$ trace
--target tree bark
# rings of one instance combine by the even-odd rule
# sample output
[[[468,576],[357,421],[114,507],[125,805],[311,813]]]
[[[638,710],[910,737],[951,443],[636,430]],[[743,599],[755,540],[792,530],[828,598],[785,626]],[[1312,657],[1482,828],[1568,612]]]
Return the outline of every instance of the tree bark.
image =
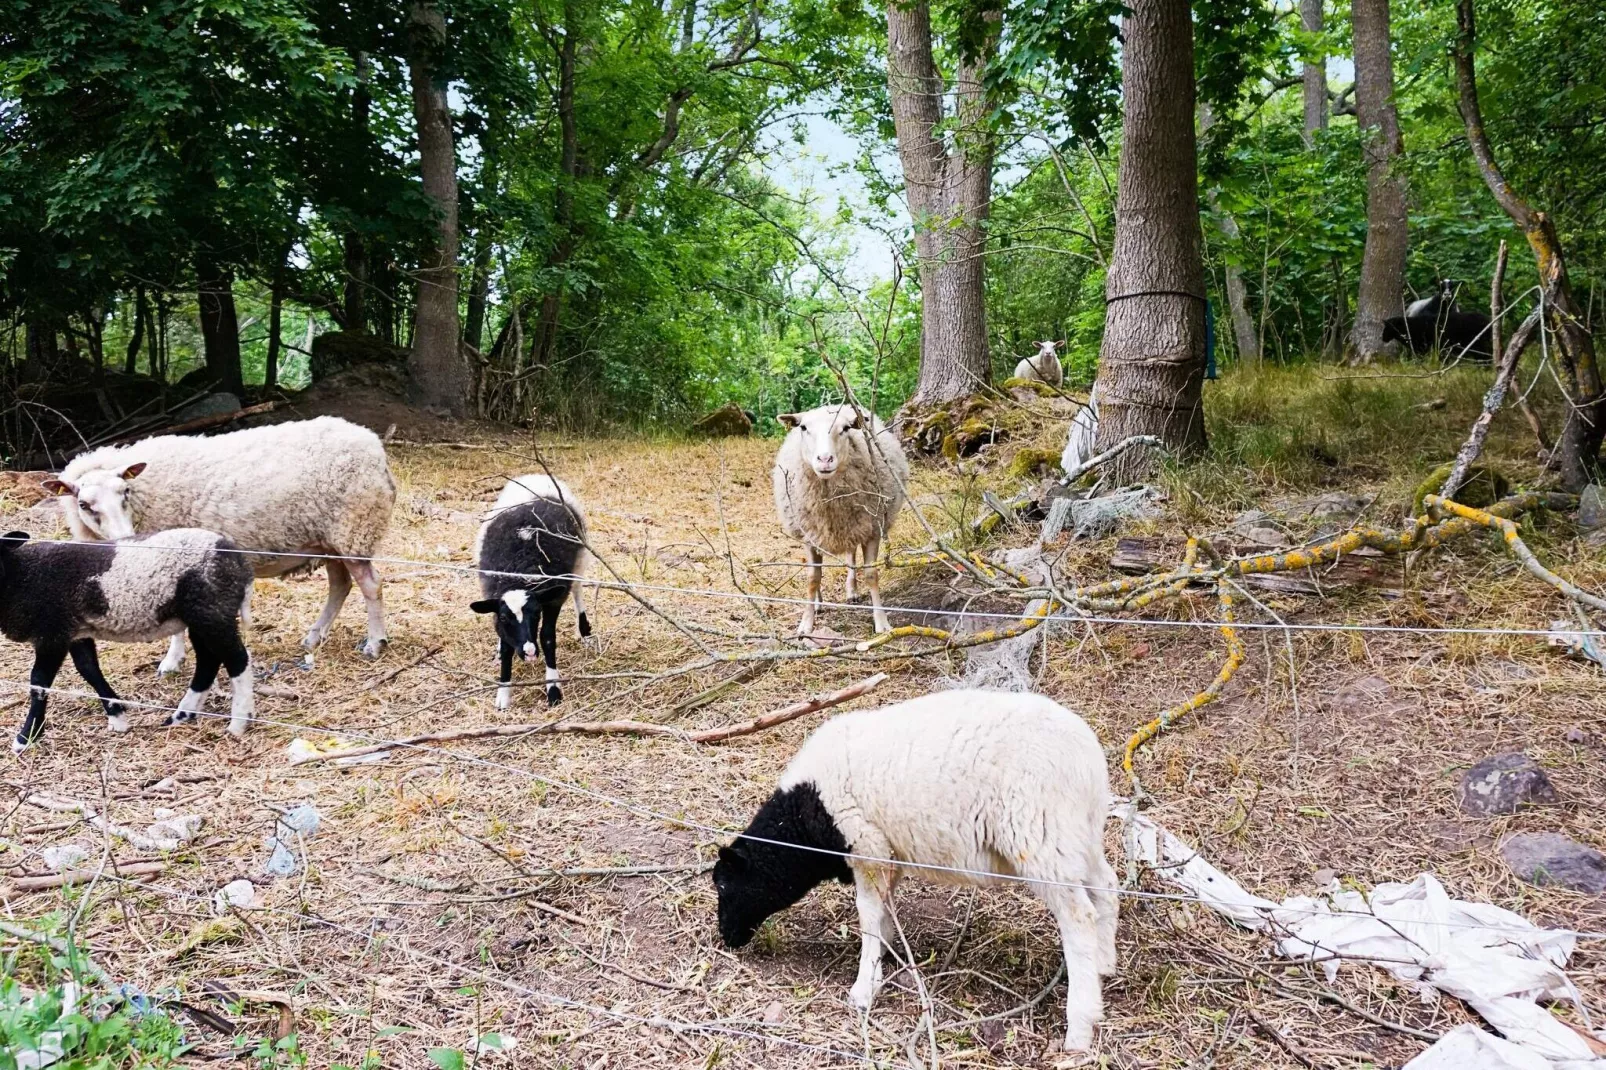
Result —
[[[888,77],[897,143],[914,231],[922,300],[921,352],[918,388],[910,405],[942,404],[971,394],[990,383],[991,362],[987,344],[984,296],[985,223],[989,208],[993,140],[986,126],[983,76],[985,55],[961,63],[956,80],[955,146],[950,150],[936,130],[943,118],[943,82],[934,60],[930,13],[926,0],[892,0],[887,9],[889,48]]]
[[[557,108],[560,131],[559,173],[554,194],[554,227],[557,237],[547,259],[548,269],[564,266],[572,255],[577,244],[574,215],[574,186],[579,174],[578,130],[575,109],[576,60],[578,29],[578,14],[573,3],[565,3],[563,40],[558,47],[559,78]],[[549,365],[555,351],[565,287],[560,278],[542,298],[536,329],[531,346],[531,364],[539,368]]]
[[[136,306],[135,319],[125,353],[124,366],[125,374],[132,376],[136,373],[138,356],[146,330],[146,323],[150,315],[148,298],[143,286],[137,286],[136,291]]]
[[[1600,476],[1600,448],[1606,435],[1606,395],[1590,332],[1572,292],[1564,252],[1553,223],[1547,214],[1535,209],[1511,188],[1496,160],[1483,123],[1476,82],[1475,59],[1476,32],[1473,0],[1457,0],[1458,32],[1455,51],[1459,104],[1470,146],[1483,179],[1501,208],[1520,226],[1536,257],[1547,319],[1557,341],[1558,360],[1570,410],[1556,446],[1555,457],[1566,489],[1578,491]]]
[[[1369,363],[1385,350],[1381,331],[1386,318],[1402,315],[1406,257],[1409,243],[1405,177],[1394,168],[1404,149],[1394,100],[1389,0],[1352,0],[1356,115],[1364,137],[1364,154],[1367,165],[1367,234],[1357,294],[1353,338],[1355,363]]]
[[[1313,148],[1318,132],[1326,130],[1329,123],[1329,101],[1325,62],[1325,50],[1304,63],[1302,74],[1304,124],[1303,137],[1307,148]],[[1307,33],[1320,34],[1324,27],[1324,0],[1299,0],[1302,29]]]
[[[421,405],[445,409],[455,415],[463,415],[468,401],[469,370],[461,352],[458,312],[458,201],[452,126],[444,82],[438,77],[438,57],[447,40],[441,11],[429,0],[412,0],[409,7],[409,70],[424,192],[438,214],[434,243],[421,257],[409,372],[414,400]]]
[[[1114,247],[1106,287],[1106,325],[1095,389],[1098,405],[1097,450],[1103,450],[1133,435],[1153,434],[1178,454],[1196,453],[1206,444],[1200,391],[1205,363],[1205,306],[1196,174],[1197,146],[1194,123],[1195,88],[1191,15],[1189,0],[1134,0],[1122,22],[1124,119],[1119,170]],[[1152,472],[1153,451],[1128,450],[1110,462],[1108,470],[1117,482],[1131,482]]]
[[[243,399],[244,389],[237,315],[232,286],[232,272],[220,266],[210,250],[202,249],[196,254],[197,286],[200,321],[204,344],[206,367],[215,373],[219,389]]]
[[[477,351],[481,350],[484,331],[484,320],[488,297],[489,275],[493,243],[487,233],[478,236],[477,248],[472,271],[464,325],[464,341]]]
[[[285,270],[289,251],[286,249],[275,264],[271,290],[267,345],[264,374],[264,391],[272,391],[278,386],[278,367],[282,343],[281,336],[283,301],[286,287]]]

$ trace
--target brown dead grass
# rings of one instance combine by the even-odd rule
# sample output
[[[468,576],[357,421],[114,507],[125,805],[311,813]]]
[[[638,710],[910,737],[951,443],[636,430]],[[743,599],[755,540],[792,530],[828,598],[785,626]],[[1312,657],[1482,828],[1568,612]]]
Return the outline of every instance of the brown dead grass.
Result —
[[[391,736],[546,717],[537,676],[524,669],[514,710],[492,708],[492,634],[466,607],[476,587],[465,573],[385,564],[392,646],[377,664],[357,655],[362,614],[349,605],[312,672],[295,669],[299,637],[322,603],[323,578],[259,583],[252,648],[266,688],[259,714],[298,727],[257,726],[241,744],[225,740],[219,723],[166,731],[150,711],[125,739],[106,737],[97,706],[57,697],[47,738],[6,776],[9,785],[103,801],[115,820],[143,826],[158,805],[207,815],[206,831],[155,884],[197,900],[113,882],[15,899],[9,913],[28,920],[83,906],[80,940],[101,965],[149,992],[173,986],[197,1003],[204,983],[289,994],[308,1065],[357,1064],[372,1050],[384,1067],[425,1067],[430,1047],[464,1047],[480,1032],[511,1034],[521,1047],[483,1064],[542,1067],[830,1066],[832,1057],[768,1043],[641,1027],[542,1003],[462,970],[636,1015],[729,1026],[903,1064],[922,1009],[906,974],[887,987],[865,1032],[843,1002],[856,957],[855,913],[847,889],[822,887],[735,955],[718,945],[710,882],[693,872],[592,880],[527,877],[522,870],[707,862],[718,840],[503,770],[417,750],[347,769],[284,764],[290,738],[328,739],[337,728]],[[1262,896],[1313,891],[1311,873],[1326,868],[1363,887],[1434,870],[1454,895],[1501,903],[1540,921],[1606,929],[1597,903],[1515,881],[1494,851],[1509,830],[1556,830],[1606,848],[1606,766],[1598,719],[1606,704],[1606,676],[1527,639],[1250,632],[1248,662],[1222,702],[1149,745],[1139,758],[1158,818]],[[1120,975],[1108,982],[1100,1052],[1110,1066],[1297,1066],[1250,1015],[1275,1028],[1316,1066],[1399,1065],[1422,1045],[1309,996],[1321,978],[1271,960],[1265,943],[1188,904],[1128,901],[1123,908]],[[799,552],[776,531],[768,485],[772,443],[571,442],[550,463],[587,501],[597,550],[622,577],[654,585],[800,594]],[[661,739],[536,736],[453,745],[452,751],[582,786],[687,821],[734,831],[743,825],[818,715],[717,748]],[[908,881],[899,913],[943,1021],[996,1014],[1027,1001],[1053,977],[1059,942],[1045,910],[1016,889],[963,890]],[[1114,753],[1135,725],[1205,684],[1223,656],[1216,633],[1125,625],[1055,630],[1040,688],[1085,715]],[[1539,627],[1560,614],[1558,602],[1479,536],[1423,562],[1403,600],[1344,590],[1327,601],[1289,596],[1266,600],[1285,620]],[[618,674],[664,670],[697,652],[690,640],[620,593],[593,598],[596,650],[562,636],[566,717],[660,719],[722,676],[708,671],[649,685]],[[385,555],[465,566],[478,515],[508,476],[533,469],[528,441],[502,439],[504,451],[398,447],[391,458],[402,491]],[[1457,774],[1481,756],[1524,748],[1550,770],[1565,804],[1495,822],[1460,817],[1452,794]],[[1051,1066],[1064,1003],[1058,991],[1030,1012],[938,1034],[942,1066]],[[784,664],[674,722],[697,729],[733,722],[863,677],[863,665]],[[1437,1033],[1467,1018],[1451,1000],[1426,1009],[1379,971],[1346,965],[1335,989],[1379,1015]],[[642,592],[682,621],[745,636],[790,632],[795,608]],[[272,882],[260,876],[275,813],[305,800],[318,806],[325,824],[305,843],[306,875]],[[36,849],[69,840],[102,849],[87,829],[45,829],[56,817],[20,806],[0,822],[0,865],[37,871]],[[106,648],[107,675],[130,698],[172,705],[184,684],[155,681],[156,646]],[[963,671],[959,657],[881,664],[893,677],[864,704],[914,696]],[[1579,582],[1601,584],[1606,570],[1558,521],[1549,521],[1535,547]],[[253,877],[267,907],[209,931],[211,892],[239,876]],[[967,494],[967,477],[923,471],[914,494],[934,518]],[[1599,942],[1582,942],[1573,975],[1598,1010],[1606,978]],[[1105,576],[1109,543],[1069,547],[1066,564],[1083,581]],[[256,1037],[274,1030],[272,1007],[216,1005]],[[1212,620],[1213,603],[1204,594],[1164,607],[1166,617]],[[859,613],[825,612],[821,622],[850,635],[868,631]],[[25,678],[27,651],[0,649],[0,677]],[[906,513],[894,540],[912,546],[925,538]],[[205,1052],[227,1053],[229,1041],[195,1028]],[[364,685],[438,647],[438,652],[370,690]],[[176,797],[147,786],[180,775]]]

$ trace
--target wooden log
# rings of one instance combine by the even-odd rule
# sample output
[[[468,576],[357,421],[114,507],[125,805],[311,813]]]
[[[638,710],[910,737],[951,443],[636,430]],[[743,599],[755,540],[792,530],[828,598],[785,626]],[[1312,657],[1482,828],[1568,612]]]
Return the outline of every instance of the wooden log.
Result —
[[[1397,597],[1404,594],[1399,566],[1379,555],[1358,553],[1345,555],[1314,572],[1310,569],[1284,573],[1253,573],[1239,578],[1238,582],[1279,593],[1316,594],[1336,586],[1361,586],[1373,588]],[[1172,568],[1182,555],[1184,540],[1132,537],[1119,539],[1109,564],[1119,572],[1140,573]],[[1246,546],[1230,548],[1234,555],[1263,552],[1262,548]]]
[[[157,875],[166,871],[168,863],[159,861],[119,863],[109,863],[104,870],[72,870],[58,873],[20,877],[11,882],[5,895],[26,894],[91,882],[99,875],[123,878]]]

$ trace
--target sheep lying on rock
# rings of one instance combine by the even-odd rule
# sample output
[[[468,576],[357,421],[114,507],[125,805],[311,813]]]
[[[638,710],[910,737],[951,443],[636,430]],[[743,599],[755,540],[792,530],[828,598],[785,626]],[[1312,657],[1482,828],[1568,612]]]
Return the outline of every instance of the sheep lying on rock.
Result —
[[[1040,341],[1036,343],[1039,351],[1031,357],[1020,361],[1016,366],[1013,375],[1016,379],[1036,380],[1052,386],[1060,386],[1063,381],[1063,369],[1056,350],[1065,343],[1061,341]]]
[[[194,529],[176,529],[108,544],[31,541],[26,531],[0,535],[0,630],[11,640],[31,643],[35,650],[30,707],[12,746],[19,753],[42,735],[48,691],[67,656],[100,697],[112,732],[127,732],[126,710],[100,670],[95,642],[148,642],[189,630],[196,652],[195,676],[168,724],[194,722],[221,666],[226,667],[232,683],[231,734],[243,735],[254,708],[251,660],[239,633],[239,619],[247,617],[253,569],[231,541],[215,533]]]
[[[866,1012],[879,988],[892,891],[906,869],[953,883],[981,883],[989,873],[1025,877],[1059,923],[1068,978],[1066,1048],[1087,1050],[1103,1011],[1099,975],[1113,973],[1116,964],[1117,880],[1101,849],[1110,792],[1103,752],[1092,730],[1074,714],[1040,695],[952,689],[881,709],[839,715],[814,732],[791,761],[774,792],[733,845],[721,849],[714,871],[721,936],[729,947],[743,947],[766,917],[800,900],[813,886],[830,879],[855,883],[862,941],[859,971],[848,1002]]]
[[[504,488],[476,536],[475,549],[483,598],[470,606],[477,613],[494,614],[500,658],[496,707],[501,710],[510,706],[512,662],[515,654],[534,662],[537,630],[546,671],[546,693],[549,707],[558,704],[562,698],[556,659],[556,625],[563,603],[572,593],[576,609],[578,635],[583,639],[592,633],[581,595],[586,524],[582,503],[564,483],[543,474],[514,477]]]
[[[844,558],[848,566],[847,598],[854,598],[860,568],[872,600],[875,632],[886,632],[891,626],[881,605],[877,564],[881,547],[903,503],[909,474],[908,462],[896,437],[878,418],[846,403],[777,416],[780,423],[791,428],[778,451],[772,472],[774,496],[781,527],[788,536],[803,540],[809,564],[808,599],[798,633],[807,636],[813,632],[820,595],[824,553]],[[855,551],[863,564],[855,566]]]
[[[376,658],[387,641],[380,579],[370,561],[389,525],[396,489],[378,435],[335,416],[242,430],[207,438],[175,436],[152,437],[128,446],[104,447],[75,458],[47,488],[61,496],[63,511],[75,540],[108,540],[180,527],[196,527],[222,533],[248,552],[256,577],[269,577],[316,567],[322,554],[329,580],[328,598],[321,614],[302,642],[309,655],[325,639],[355,580],[367,602],[368,624],[364,654]],[[175,634],[158,671],[176,671],[183,658],[183,634]]]

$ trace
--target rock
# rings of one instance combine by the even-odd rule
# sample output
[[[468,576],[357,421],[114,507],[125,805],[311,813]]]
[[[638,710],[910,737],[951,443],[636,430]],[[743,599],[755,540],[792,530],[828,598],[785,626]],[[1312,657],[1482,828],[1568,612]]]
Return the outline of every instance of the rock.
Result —
[[[147,827],[146,834],[163,850],[171,850],[194,839],[204,824],[204,816],[197,814],[176,815],[171,811],[158,808],[155,815],[160,819]]]
[[[90,853],[87,849],[77,844],[66,844],[45,848],[40,851],[39,856],[44,865],[53,872],[62,872],[71,868],[89,857]]]
[[[734,403],[729,403],[702,416],[693,423],[691,429],[693,433],[710,437],[747,437],[753,432],[754,421],[747,412]]]
[[[1325,889],[1336,879],[1337,875],[1336,870],[1329,868],[1323,868],[1317,870],[1312,873],[1312,881],[1319,889]]]
[[[1585,532],[1606,528],[1606,489],[1600,484],[1591,484],[1581,493],[1577,521],[1578,527]]]
[[[1507,838],[1500,846],[1500,852],[1510,869],[1521,879],[1537,886],[1553,885],[1590,894],[1606,893],[1606,856],[1565,836],[1554,833],[1518,833]]]
[[[784,1020],[784,1005],[778,1000],[768,1004],[763,1012],[762,1019],[766,1024],[774,1025],[779,1024]]]
[[[1303,516],[1315,521],[1330,520],[1351,520],[1369,504],[1370,499],[1358,495],[1341,492],[1331,492],[1305,502],[1298,510]]]
[[[1391,706],[1394,688],[1385,680],[1376,676],[1367,676],[1349,682],[1334,695],[1331,704],[1336,711],[1354,714]]]
[[[382,339],[364,333],[336,331],[318,335],[314,338],[309,359],[309,371],[314,382],[324,380],[348,369],[363,365],[391,365],[404,369],[408,356],[408,351],[390,345]]]
[[[172,415],[175,423],[182,423],[210,416],[227,414],[239,411],[242,407],[240,399],[231,392],[216,392],[204,396],[176,410]]]
[[[1257,546],[1274,547],[1284,547],[1292,545],[1292,541],[1285,532],[1279,529],[1269,515],[1259,510],[1251,510],[1240,514],[1231,524],[1231,531]]]
[[[252,906],[256,897],[256,889],[250,880],[238,879],[227,883],[214,894],[214,909],[217,914],[226,914],[232,909],[245,909]]]
[[[265,840],[265,845],[272,851],[264,867],[267,873],[274,876],[283,877],[292,875],[299,869],[301,845],[315,833],[321,821],[321,815],[311,803],[304,803],[278,818],[274,834]]]
[[[1587,733],[1581,729],[1576,727],[1569,728],[1565,734],[1565,739],[1568,743],[1577,744],[1583,744],[1589,742],[1589,737]]]
[[[1491,817],[1501,814],[1514,814],[1525,806],[1538,806],[1562,801],[1550,779],[1533,759],[1518,750],[1485,759],[1463,773],[1456,793],[1462,812],[1478,817]]]

